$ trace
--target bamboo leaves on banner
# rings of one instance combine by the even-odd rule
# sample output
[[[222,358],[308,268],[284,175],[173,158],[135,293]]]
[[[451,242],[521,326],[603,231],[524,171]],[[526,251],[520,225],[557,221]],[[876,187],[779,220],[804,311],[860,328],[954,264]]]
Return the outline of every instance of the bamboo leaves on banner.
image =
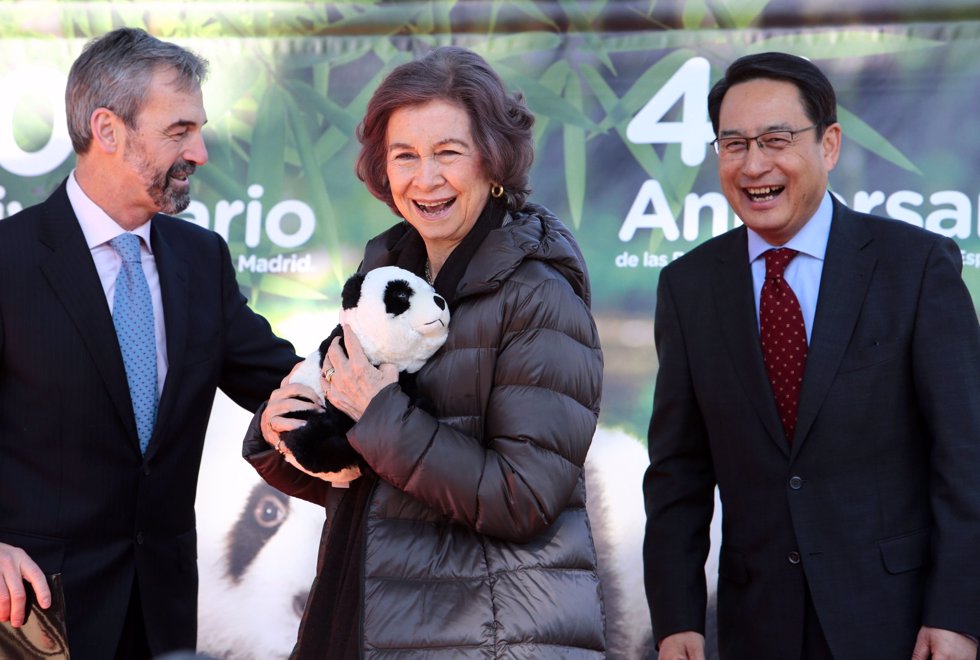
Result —
[[[242,193],[241,181],[234,177],[234,170],[221,168],[215,164],[218,155],[225,156],[220,159],[228,163],[228,148],[224,142],[208,146],[209,152],[210,166],[199,168],[195,171],[194,178],[211,189],[220,197],[226,199],[238,199]]]
[[[942,42],[930,39],[918,38],[902,32],[889,32],[864,28],[855,28],[829,31],[798,32],[791,34],[772,36],[756,41],[738,54],[747,54],[770,51],[780,51],[789,52],[816,61],[866,57],[876,55],[904,53],[941,46]]]
[[[548,53],[560,49],[564,43],[560,34],[552,32],[528,32],[517,34],[505,34],[493,35],[478,43],[465,43],[466,47],[481,55],[497,67],[504,62],[513,62],[518,66],[523,56],[532,53]]]
[[[730,29],[742,29],[752,26],[757,20],[771,0],[713,0],[714,17],[719,27]]]
[[[576,0],[559,0],[559,4],[565,12],[570,22],[571,30],[583,38],[591,54],[599,59],[609,70],[613,71],[615,67],[605,50],[602,39],[591,23],[607,3],[605,0],[592,4],[590,9],[584,10],[590,12],[591,16],[587,15]]]
[[[328,296],[316,288],[308,285],[296,278],[272,273],[266,273],[261,275],[252,274],[249,295],[252,305],[257,305],[261,297],[265,295],[273,296],[289,300],[312,301],[320,301],[327,300]]]
[[[307,193],[311,197],[313,209],[320,220],[318,225],[323,228],[325,246],[338,257],[341,244],[339,238],[337,216],[333,208],[321,165],[318,161],[313,146],[319,128],[303,114],[294,99],[288,95],[284,98],[288,125],[294,140],[294,146],[298,152]],[[339,258],[333,258],[330,262],[338,282],[345,277]]]
[[[844,134],[847,139],[851,140],[888,161],[904,169],[917,174],[923,173],[904,154],[873,128],[854,114],[839,105],[838,110],[838,119],[842,126]]]
[[[283,100],[282,89],[273,81],[266,89],[258,108],[249,152],[247,184],[262,184],[269,199],[278,199],[282,197],[286,143],[286,112]]]
[[[494,63],[494,66],[510,87],[521,90],[528,98],[536,117],[546,117],[560,122],[574,125],[591,132],[597,131],[598,127],[591,119],[583,114],[582,110],[571,103],[559,93],[553,91],[535,79],[517,69],[501,63]]]
[[[586,177],[586,144],[585,132],[581,127],[567,122],[563,127],[563,144],[565,184],[572,224],[577,230],[581,225],[585,195]],[[572,106],[583,111],[582,86],[577,76],[569,75],[565,90],[565,97]]]
[[[709,12],[706,0],[686,0],[683,4],[682,25],[687,30],[699,29],[703,23]]]
[[[550,16],[541,10],[540,6],[542,3],[531,0],[494,0],[493,5],[492,12],[495,19],[501,9],[508,7],[517,9],[524,13],[531,18],[556,31],[558,30],[558,26]]]

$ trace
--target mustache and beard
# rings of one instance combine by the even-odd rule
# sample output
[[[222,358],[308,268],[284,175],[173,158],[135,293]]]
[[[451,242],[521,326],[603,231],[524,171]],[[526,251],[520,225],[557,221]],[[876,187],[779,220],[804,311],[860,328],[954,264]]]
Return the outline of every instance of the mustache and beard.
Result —
[[[151,164],[147,156],[144,146],[140,140],[133,140],[134,150],[128,151],[124,157],[134,168],[138,173],[144,184],[147,195],[151,198],[158,208],[158,212],[173,215],[181,212],[188,207],[190,200],[190,191],[186,181],[180,181],[175,188],[173,184],[176,177],[186,179],[197,169],[195,164],[183,159],[178,159],[167,171],[161,171]]]
[[[159,173],[152,178],[147,188],[147,192],[160,207],[160,212],[171,215],[179,213],[188,207],[190,200],[190,193],[189,186],[181,186],[180,190],[170,186],[172,177],[188,177],[195,171],[196,165],[180,158],[166,173]]]

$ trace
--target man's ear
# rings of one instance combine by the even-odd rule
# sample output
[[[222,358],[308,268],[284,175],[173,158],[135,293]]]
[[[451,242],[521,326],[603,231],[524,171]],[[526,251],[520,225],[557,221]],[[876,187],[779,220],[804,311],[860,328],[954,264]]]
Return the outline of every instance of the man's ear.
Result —
[[[821,144],[824,163],[827,172],[833,169],[837,163],[839,157],[842,138],[842,129],[839,123],[836,122],[825,129]]]
[[[115,153],[122,145],[122,138],[121,133],[124,129],[123,122],[114,112],[106,108],[97,108],[90,117],[90,128],[93,136],[92,142],[95,147],[106,153]]]

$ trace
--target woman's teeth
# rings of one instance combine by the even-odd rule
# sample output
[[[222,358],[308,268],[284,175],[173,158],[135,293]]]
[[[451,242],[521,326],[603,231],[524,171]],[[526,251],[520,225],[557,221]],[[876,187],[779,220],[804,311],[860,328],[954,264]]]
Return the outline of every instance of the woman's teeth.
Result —
[[[424,203],[416,201],[415,204],[422,212],[429,214],[436,214],[448,209],[455,201],[455,198],[443,202],[435,203]]]

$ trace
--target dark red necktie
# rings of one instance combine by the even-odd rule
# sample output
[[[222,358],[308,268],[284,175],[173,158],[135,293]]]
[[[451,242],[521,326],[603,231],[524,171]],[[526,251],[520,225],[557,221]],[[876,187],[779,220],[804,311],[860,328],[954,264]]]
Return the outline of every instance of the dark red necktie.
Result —
[[[787,440],[792,443],[796,426],[799,397],[807,354],[807,343],[805,325],[798,299],[789,285],[783,278],[784,271],[789,262],[799,253],[795,250],[782,248],[767,251],[765,255],[766,263],[766,273],[760,300],[760,329],[763,357]]]

